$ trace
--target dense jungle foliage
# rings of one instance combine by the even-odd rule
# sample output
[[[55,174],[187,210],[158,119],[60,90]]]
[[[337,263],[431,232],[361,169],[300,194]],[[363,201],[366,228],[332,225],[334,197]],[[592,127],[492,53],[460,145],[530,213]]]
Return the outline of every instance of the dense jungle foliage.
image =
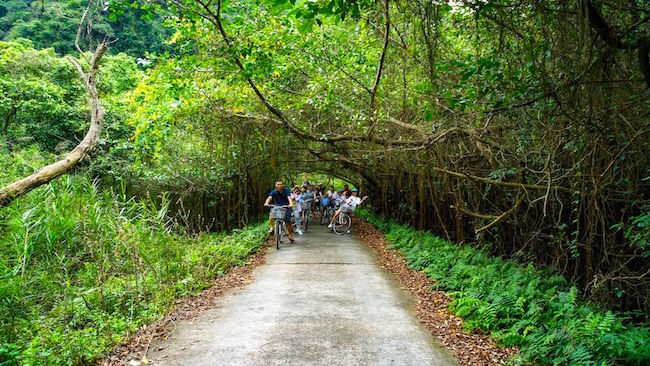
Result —
[[[106,110],[99,142],[92,154],[67,175],[26,194],[0,210],[0,363],[77,364],[93,361],[137,327],[162,315],[175,297],[197,290],[259,246],[262,230],[255,225],[229,239],[217,232],[243,227],[263,215],[262,202],[278,177],[298,184],[303,175],[338,178],[356,184],[369,195],[374,213],[421,231],[428,231],[444,241],[397,226],[385,229],[410,261],[455,293],[454,311],[467,319],[466,326],[492,332],[502,343],[522,345],[521,358],[542,364],[553,363],[553,357],[570,362],[641,363],[647,359],[650,268],[650,2],[646,0],[570,0],[548,1],[492,0],[433,1],[429,0],[244,0],[92,1],[80,32],[81,55],[74,44],[87,0],[8,0],[0,3],[0,186],[4,186],[63,156],[84,137],[90,118],[87,93],[69,57],[84,65],[102,39],[109,42],[96,79],[100,102]],[[476,284],[504,281],[512,285],[502,294]],[[565,311],[588,323],[567,323],[553,315]],[[513,298],[521,312],[504,312]],[[558,307],[536,308],[543,300]]]
[[[88,0],[47,1],[43,0],[4,0],[0,5],[0,40],[8,41],[26,38],[32,41],[37,49],[54,48],[58,54],[67,54],[75,52],[75,38],[80,21]],[[164,20],[161,12],[148,11],[155,5],[148,1],[137,1],[133,2],[102,2],[103,6],[90,7],[90,15],[84,39],[85,42],[95,42],[106,36],[117,40],[112,47],[113,52],[123,52],[135,57],[143,58],[170,51],[164,43],[173,31],[163,26]]]

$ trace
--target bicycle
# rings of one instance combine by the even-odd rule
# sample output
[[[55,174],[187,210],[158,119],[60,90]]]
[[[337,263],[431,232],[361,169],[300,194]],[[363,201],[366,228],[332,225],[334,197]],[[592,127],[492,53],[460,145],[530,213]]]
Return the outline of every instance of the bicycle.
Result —
[[[306,200],[301,202],[300,201],[301,208],[301,212],[300,219],[303,227],[303,231],[306,232],[308,228],[309,222],[309,216],[311,213],[311,209],[312,201],[314,200]]]
[[[290,207],[287,205],[270,205],[271,209],[271,218],[275,220],[274,229],[276,240],[276,249],[279,249],[279,246],[283,238],[287,233],[285,218],[286,216],[286,211]]]
[[[332,229],[334,233],[338,235],[342,235],[350,232],[352,221],[351,215],[354,211],[355,207],[348,204],[343,204],[341,207],[341,212],[333,224]]]
[[[323,207],[323,203],[321,202],[321,210],[320,225],[322,225],[329,222],[334,213],[334,209],[332,208],[331,204],[328,203],[324,209],[322,207]]]

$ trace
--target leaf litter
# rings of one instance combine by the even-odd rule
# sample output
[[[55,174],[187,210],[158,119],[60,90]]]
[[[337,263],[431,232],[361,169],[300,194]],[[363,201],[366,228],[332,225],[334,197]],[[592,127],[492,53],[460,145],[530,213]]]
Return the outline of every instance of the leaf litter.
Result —
[[[494,365],[504,365],[517,351],[516,347],[500,347],[486,334],[468,332],[462,328],[463,320],[450,312],[449,307],[451,298],[442,291],[432,289],[435,283],[422,272],[415,270],[408,266],[403,256],[396,250],[388,248],[389,243],[381,232],[365,221],[355,218],[354,224],[356,233],[363,243],[373,250],[382,268],[394,274],[399,285],[414,296],[416,303],[414,307],[418,321],[424,325],[444,348],[463,366]]]

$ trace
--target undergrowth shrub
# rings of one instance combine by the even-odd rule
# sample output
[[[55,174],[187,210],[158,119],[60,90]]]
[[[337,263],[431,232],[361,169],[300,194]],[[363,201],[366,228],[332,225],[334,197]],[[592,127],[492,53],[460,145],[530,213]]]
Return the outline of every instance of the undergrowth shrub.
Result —
[[[448,242],[429,233],[415,230],[384,219],[361,209],[358,215],[386,234],[392,248],[399,250],[405,257],[410,266],[425,273],[435,281],[435,287],[445,291],[453,299],[450,305],[451,311],[464,319],[463,327],[469,331],[488,331],[500,344],[518,346],[520,350],[513,361],[540,364],[567,365],[597,365],[628,364],[645,365],[650,363],[650,329],[645,325],[633,325],[625,315],[602,309],[581,299],[576,287],[569,283],[561,276],[547,269],[490,256],[481,250]]]
[[[170,229],[166,212],[167,204],[160,205],[144,200],[129,199],[123,194],[102,190],[87,176],[80,174],[63,177],[26,195],[0,211],[0,365],[24,364],[37,365],[91,363],[142,325],[160,319],[170,308],[176,298],[197,292],[209,286],[214,277],[223,274],[233,267],[245,263],[249,255],[259,249],[266,236],[266,224],[257,224],[229,234],[203,234],[194,236]],[[21,171],[20,162],[6,170]]]

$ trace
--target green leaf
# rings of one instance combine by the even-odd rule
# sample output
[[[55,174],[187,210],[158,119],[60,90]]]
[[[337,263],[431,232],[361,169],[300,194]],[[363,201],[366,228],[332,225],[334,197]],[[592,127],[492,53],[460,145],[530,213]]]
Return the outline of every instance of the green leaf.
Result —
[[[307,19],[309,20],[305,20],[300,23],[297,28],[300,33],[305,34],[311,32],[313,29],[314,23],[314,19]]]
[[[431,110],[427,109],[424,114],[424,117],[427,122],[429,122],[433,120],[433,114]]]

